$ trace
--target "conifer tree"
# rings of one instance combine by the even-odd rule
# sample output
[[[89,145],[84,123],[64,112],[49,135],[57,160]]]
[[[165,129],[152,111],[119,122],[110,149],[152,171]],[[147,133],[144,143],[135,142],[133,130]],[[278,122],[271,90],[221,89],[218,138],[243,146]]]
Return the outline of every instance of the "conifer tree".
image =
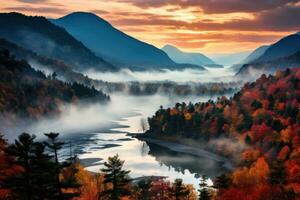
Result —
[[[112,184],[112,188],[105,191],[104,191],[103,195],[108,195],[111,200],[119,200],[122,196],[126,196],[130,195],[130,192],[127,186],[130,182],[131,181],[128,175],[130,171],[123,170],[124,161],[121,161],[118,155],[116,155],[112,157],[109,157],[107,162],[104,163],[105,168],[100,170],[104,173],[105,173],[104,178],[104,183],[110,183]]]
[[[26,133],[22,133],[15,141],[15,143],[11,145],[6,149],[6,153],[11,156],[15,157],[14,165],[15,164],[20,166],[23,168],[23,172],[21,173],[16,174],[12,176],[7,180],[7,185],[5,186],[12,190],[15,197],[13,197],[19,199],[24,200],[32,200],[33,198],[32,194],[33,190],[31,162],[32,154],[34,143],[35,136],[34,135],[30,135]]]
[[[199,195],[199,200],[210,200],[210,196],[209,187],[207,183],[208,178],[207,178],[204,174],[201,178],[199,186],[200,186],[200,189],[198,190],[200,194]]]
[[[58,141],[58,139],[59,133],[48,133],[44,134],[48,137],[49,141],[50,142],[45,142],[45,144],[53,154],[54,160],[55,179],[56,185],[56,193],[55,195],[57,199],[65,200],[66,199],[71,199],[74,197],[79,196],[78,190],[80,186],[77,182],[75,176],[76,172],[77,174],[77,168],[72,165],[74,160],[75,159],[71,158],[69,160],[62,162],[59,161],[59,155],[58,157],[59,149],[60,151],[65,143],[63,142]],[[60,180],[60,175],[62,171],[64,168],[68,168],[71,172],[69,176],[67,176],[64,180]],[[63,192],[63,189],[67,190],[71,190],[73,192]]]
[[[174,183],[173,184],[170,192],[171,194],[175,199],[175,200],[179,200],[183,198],[184,197],[186,197],[189,193],[189,192],[183,184],[183,183],[182,179],[175,179]]]

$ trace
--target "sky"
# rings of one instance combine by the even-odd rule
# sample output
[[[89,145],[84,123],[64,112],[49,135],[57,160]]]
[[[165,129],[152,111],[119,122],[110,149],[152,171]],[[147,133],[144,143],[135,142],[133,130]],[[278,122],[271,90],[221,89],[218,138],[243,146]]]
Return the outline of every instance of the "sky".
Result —
[[[20,12],[29,15],[35,15],[44,16],[50,18],[58,18],[75,11],[79,11],[92,12],[105,19],[117,28],[126,33],[141,40],[154,45],[160,48],[167,44],[171,44],[176,46],[185,51],[192,52],[199,52],[207,54],[222,54],[246,51],[251,51],[259,46],[272,43],[289,34],[300,31],[300,0],[150,0],[39,0],[0,0],[0,8],[1,12]]]

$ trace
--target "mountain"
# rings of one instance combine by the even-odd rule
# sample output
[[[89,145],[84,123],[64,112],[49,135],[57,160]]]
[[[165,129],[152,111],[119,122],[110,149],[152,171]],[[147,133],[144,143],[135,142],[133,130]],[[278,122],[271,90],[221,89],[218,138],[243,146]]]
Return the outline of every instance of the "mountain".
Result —
[[[37,17],[27,16],[17,13],[0,13],[0,38],[4,38],[41,55],[58,60],[61,60],[79,71],[88,69],[103,70],[117,70],[117,68],[102,59],[98,57],[80,42],[78,41],[66,31],[60,27],[53,24],[43,17]]]
[[[257,59],[265,53],[265,51],[270,47],[266,45],[265,46],[261,46],[256,49],[248,56],[240,63],[242,64],[235,64],[230,67],[230,68],[232,71],[237,72],[242,68],[244,64],[250,63],[255,60]]]
[[[289,68],[299,68],[300,66],[300,51],[299,51],[294,54],[287,57],[275,59],[276,60],[262,62],[250,64],[247,64],[243,65],[236,75],[238,77],[242,77],[242,78],[246,77],[250,79],[254,79],[258,77],[262,74],[270,74],[275,72],[278,70],[283,70]]]
[[[170,45],[165,45],[162,49],[163,51],[167,53],[170,58],[177,63],[186,63],[198,65],[211,65],[211,66],[215,64],[216,63],[206,56],[200,53],[187,53],[180,50],[174,46]]]
[[[183,65],[176,65],[176,63],[170,59],[166,53],[154,46],[138,40],[120,31],[103,19],[92,13],[76,12],[58,19],[52,19],[51,22],[66,29],[69,33],[98,55],[113,63],[129,68],[137,70],[171,68],[179,68],[186,67]]]
[[[300,50],[300,35],[298,34],[293,34],[283,38],[274,44],[269,47],[264,53],[264,54],[257,59],[252,62],[252,63],[256,62],[254,63],[269,61],[274,60],[280,58],[286,57],[296,53],[296,52]]]
[[[235,64],[239,64],[251,53],[247,52],[237,52],[239,53],[225,54],[214,54],[210,55],[210,58],[216,62],[216,63],[221,64],[225,66],[230,66]]]
[[[269,46],[265,45],[263,46],[261,46],[254,50],[254,51],[242,62],[246,64],[251,62],[259,58],[260,57],[268,50]]]

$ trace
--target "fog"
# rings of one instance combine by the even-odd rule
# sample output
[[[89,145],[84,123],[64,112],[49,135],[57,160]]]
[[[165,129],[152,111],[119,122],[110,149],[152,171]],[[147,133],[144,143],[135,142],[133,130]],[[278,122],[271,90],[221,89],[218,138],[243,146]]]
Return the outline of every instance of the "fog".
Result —
[[[233,76],[234,72],[230,70],[229,66],[224,68],[209,68],[205,71],[198,70],[194,69],[174,70],[167,70],[167,69],[159,71],[133,71],[126,69],[121,70],[115,73],[113,72],[109,72],[103,73],[90,70],[84,73],[91,78],[111,82],[128,82],[132,81],[147,82],[152,81],[150,82],[159,81],[172,81],[181,83],[184,82],[199,82],[203,83],[210,82],[230,82],[235,80]]]
[[[194,96],[171,96],[173,97],[159,95],[147,96],[131,96],[120,94],[111,95],[111,101],[107,104],[86,104],[82,103],[77,105],[65,105],[60,108],[61,114],[54,118],[46,118],[30,124],[26,119],[18,119],[16,123],[8,125],[1,124],[1,131],[7,139],[12,140],[22,132],[27,132],[41,137],[45,132],[59,132],[63,136],[70,136],[71,134],[90,133],[106,130],[107,131],[111,128],[116,128],[123,127],[122,122],[122,118],[130,116],[136,116],[136,120],[132,123],[130,131],[135,132],[140,131],[140,121],[142,118],[146,119],[147,117],[152,116],[159,107],[161,105],[165,107],[174,106],[176,102],[192,102],[205,101],[210,98],[216,98],[207,96],[200,97]]]

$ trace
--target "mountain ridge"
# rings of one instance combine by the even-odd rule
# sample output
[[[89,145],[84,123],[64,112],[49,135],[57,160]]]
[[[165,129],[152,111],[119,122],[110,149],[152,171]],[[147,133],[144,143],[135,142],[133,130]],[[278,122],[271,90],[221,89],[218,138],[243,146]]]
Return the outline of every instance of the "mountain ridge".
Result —
[[[108,71],[115,71],[117,68],[96,55],[86,47],[79,41],[78,41],[65,30],[60,27],[55,25],[43,17],[37,16],[28,16],[15,12],[13,13],[0,13],[0,37],[24,47],[40,54],[57,60],[61,60],[72,66],[77,70],[85,70],[91,68],[98,70]]]
[[[75,12],[57,19],[51,19],[51,22],[65,29],[78,40],[80,41],[99,56],[103,57],[110,62],[129,68],[137,70],[158,69],[167,68],[171,69],[182,68],[183,66],[176,63],[164,52],[153,45],[147,43],[139,40],[119,30],[113,26],[107,21],[100,17],[92,13],[84,12]]]
[[[212,65],[216,64],[213,60],[203,54],[199,53],[191,53],[185,52],[172,45],[168,44],[161,48],[161,49],[168,54],[169,57],[173,60],[178,63],[188,63],[198,65]]]

